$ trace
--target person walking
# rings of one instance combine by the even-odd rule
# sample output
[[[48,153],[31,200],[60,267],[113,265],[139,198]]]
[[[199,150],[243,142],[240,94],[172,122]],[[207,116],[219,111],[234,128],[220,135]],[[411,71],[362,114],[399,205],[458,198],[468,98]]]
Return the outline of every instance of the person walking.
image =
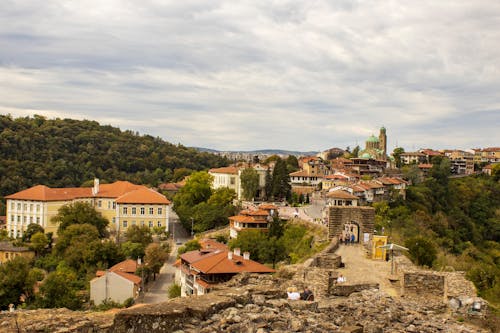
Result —
[[[350,240],[352,245],[353,245],[355,241],[355,236],[353,232],[351,235],[351,239]]]

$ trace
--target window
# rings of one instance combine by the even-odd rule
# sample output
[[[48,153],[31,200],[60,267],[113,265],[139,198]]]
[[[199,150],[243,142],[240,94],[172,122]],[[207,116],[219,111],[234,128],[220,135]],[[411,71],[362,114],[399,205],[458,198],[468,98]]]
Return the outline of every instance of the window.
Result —
[[[27,216],[23,216],[23,221],[26,225],[27,220]]]
[[[149,214],[152,215],[154,214],[154,208],[150,207],[149,210]]]
[[[143,222],[142,220],[140,223],[141,226],[144,226],[145,224],[144,220]]]
[[[145,214],[145,209],[146,208],[142,207],[140,209],[140,214],[143,215]]]
[[[151,221],[149,221],[149,227],[152,228],[153,226],[153,222]]]
[[[31,215],[30,217],[29,221],[30,219],[30,224],[33,223],[33,218]]]
[[[11,210],[14,210],[14,206],[15,206],[13,201],[12,203],[11,201]]]
[[[21,222],[21,218],[19,214],[17,217],[17,222]]]
[[[116,202],[113,202],[112,206],[114,210],[115,208],[116,210]]]
[[[107,208],[110,209],[111,207],[111,203],[109,200],[107,203]]]
[[[15,216],[13,215],[11,215],[11,222],[15,222]]]
[[[162,225],[161,221],[158,221],[157,224],[158,227],[161,227]]]
[[[135,215],[136,213],[136,207],[132,207],[132,214]]]
[[[24,204],[23,205],[23,210],[26,211],[27,211],[27,207],[28,207],[26,203]]]
[[[40,205],[38,203],[36,206],[36,210],[38,213],[40,209]]]
[[[235,184],[235,177],[231,177],[230,180],[230,184],[233,185]]]
[[[18,203],[17,206],[17,210],[21,210],[21,203]]]
[[[98,200],[98,207],[101,208],[102,206],[102,200]]]
[[[40,224],[40,217],[36,217],[36,223],[39,224]]]
[[[127,214],[128,212],[128,211],[127,207],[123,207],[123,214]]]
[[[123,228],[127,228],[128,222],[127,221],[123,221]]]
[[[30,210],[32,213],[33,209],[33,204],[30,204]]]
[[[162,215],[162,209],[160,206],[157,210],[158,215]]]

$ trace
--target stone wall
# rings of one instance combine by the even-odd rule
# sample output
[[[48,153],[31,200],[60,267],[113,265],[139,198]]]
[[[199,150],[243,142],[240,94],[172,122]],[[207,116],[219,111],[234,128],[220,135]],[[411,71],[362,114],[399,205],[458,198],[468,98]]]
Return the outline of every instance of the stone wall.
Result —
[[[446,294],[446,290],[445,277],[440,274],[432,272],[404,272],[403,287],[405,295],[422,297],[435,299],[440,298],[444,300]]]
[[[328,237],[331,239],[341,234],[344,224],[354,222],[359,225],[359,236],[361,242],[364,233],[373,234],[374,230],[374,225],[375,209],[371,207],[360,206],[352,207],[349,206],[345,207],[337,207],[328,207]]]

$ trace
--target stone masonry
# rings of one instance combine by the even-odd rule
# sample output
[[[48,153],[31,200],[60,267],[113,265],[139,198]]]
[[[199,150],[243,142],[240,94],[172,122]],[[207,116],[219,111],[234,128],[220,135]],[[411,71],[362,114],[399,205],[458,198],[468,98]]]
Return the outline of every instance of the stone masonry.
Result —
[[[359,206],[354,207],[348,206],[337,207],[328,207],[328,237],[331,239],[341,234],[344,225],[353,222],[359,225],[359,235],[361,240],[364,233],[368,233],[371,237],[374,231],[374,225],[375,209],[371,207]]]

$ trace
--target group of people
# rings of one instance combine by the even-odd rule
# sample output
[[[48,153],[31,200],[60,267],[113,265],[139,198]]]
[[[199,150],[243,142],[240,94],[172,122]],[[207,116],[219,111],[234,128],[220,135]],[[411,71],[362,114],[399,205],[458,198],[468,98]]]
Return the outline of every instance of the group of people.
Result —
[[[288,299],[291,300],[314,300],[314,297],[312,292],[308,287],[304,287],[304,291],[301,293],[298,292],[297,288],[293,287],[289,287],[287,290]]]
[[[354,231],[354,226],[350,224],[346,224],[344,225],[344,229],[342,232],[340,236],[340,242],[345,244],[346,245],[350,244],[354,244],[356,240],[356,237]]]

